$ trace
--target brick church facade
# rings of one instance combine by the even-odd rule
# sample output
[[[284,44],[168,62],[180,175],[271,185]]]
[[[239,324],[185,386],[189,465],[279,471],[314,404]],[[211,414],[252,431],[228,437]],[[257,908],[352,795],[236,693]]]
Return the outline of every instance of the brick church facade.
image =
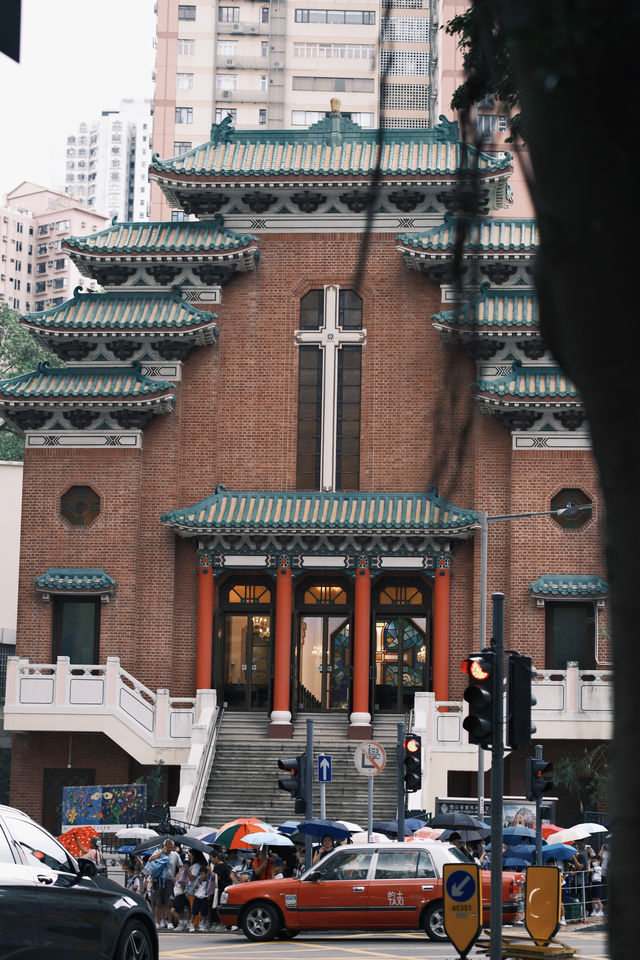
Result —
[[[600,490],[580,397],[544,347],[533,288],[536,223],[509,217],[511,157],[481,155],[460,142],[456,124],[444,120],[433,130],[363,131],[335,110],[307,131],[234,131],[228,121],[213,126],[211,142],[171,161],[155,156],[149,172],[174,210],[198,217],[163,223],[115,223],[93,236],[69,239],[65,246],[83,274],[101,283],[104,294],[75,291],[71,301],[22,319],[25,327],[64,361],[0,383],[0,413],[26,433],[17,652],[6,724],[13,731],[12,802],[40,817],[70,763],[98,783],[129,782],[133,759],[149,762],[148,755],[106,731],[98,694],[70,695],[75,680],[108,684],[108,661],[119,658],[122,705],[167,690],[173,709],[211,688],[219,705],[262,715],[267,736],[287,740],[297,719],[331,711],[345,716],[344,737],[359,740],[374,736],[376,716],[413,711],[416,693],[430,693],[440,705],[460,701],[464,682],[459,663],[478,646],[480,553],[479,510],[497,516],[541,514],[490,524],[487,589],[507,594],[506,645],[530,655],[547,684],[571,662],[581,671],[606,672],[609,659]],[[461,260],[456,262],[456,227],[471,169],[485,209],[465,236]],[[570,502],[588,507],[576,519],[550,514]],[[179,766],[178,753],[161,745],[153,756]]]

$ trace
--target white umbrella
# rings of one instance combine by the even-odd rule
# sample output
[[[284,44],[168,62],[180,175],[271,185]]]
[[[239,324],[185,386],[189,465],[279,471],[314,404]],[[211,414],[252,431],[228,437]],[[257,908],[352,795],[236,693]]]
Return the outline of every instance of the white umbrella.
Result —
[[[390,838],[378,832],[372,832],[370,836],[365,831],[361,832],[352,833],[352,842],[357,844],[360,843],[390,843],[392,842]]]
[[[590,836],[590,831],[579,826],[572,828],[568,828],[555,833],[551,834],[548,840],[554,843],[563,843],[572,842],[580,839],[584,839]]]
[[[137,839],[141,841],[147,840],[158,839],[158,834],[156,830],[144,827],[131,826],[120,830],[115,835],[117,839]]]
[[[244,843],[254,846],[294,846],[293,841],[285,835],[274,832],[265,832],[261,831],[245,835],[243,839]]]
[[[345,827],[352,833],[361,833],[366,832],[365,828],[355,823],[343,820],[336,821],[341,824]]]
[[[569,829],[573,830],[580,829],[588,829],[590,835],[603,832],[604,833],[609,832],[607,827],[601,824],[595,823],[580,823]]]

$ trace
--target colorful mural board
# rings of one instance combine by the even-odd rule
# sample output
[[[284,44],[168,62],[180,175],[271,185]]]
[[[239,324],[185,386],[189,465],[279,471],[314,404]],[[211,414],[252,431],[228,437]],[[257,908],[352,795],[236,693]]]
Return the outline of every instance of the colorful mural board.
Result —
[[[62,818],[63,829],[78,825],[91,825],[107,830],[125,825],[146,823],[147,791],[146,784],[127,784],[123,785],[98,785],[63,787]]]

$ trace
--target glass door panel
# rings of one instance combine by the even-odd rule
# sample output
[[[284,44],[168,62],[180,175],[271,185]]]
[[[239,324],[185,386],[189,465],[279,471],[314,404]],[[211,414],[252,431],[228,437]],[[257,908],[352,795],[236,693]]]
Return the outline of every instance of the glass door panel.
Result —
[[[403,712],[413,707],[413,696],[417,690],[427,690],[426,679],[428,675],[428,647],[426,633],[426,618],[420,617],[412,618],[399,616],[389,619],[376,621],[376,652],[375,656],[376,690],[376,702],[380,709],[395,712]]]
[[[348,709],[351,677],[351,641],[349,621],[345,617],[315,616],[301,616],[300,632],[299,709],[323,711]]]
[[[229,615],[225,615],[224,645],[224,698],[230,708],[244,709],[268,708],[270,647],[270,618],[266,616]]]
[[[351,643],[349,623],[342,618],[329,618],[328,642],[326,646],[325,672],[326,682],[326,710],[348,710],[351,675]]]
[[[298,700],[300,710],[321,710],[323,693],[323,634],[324,616],[302,616],[300,623],[299,691]]]

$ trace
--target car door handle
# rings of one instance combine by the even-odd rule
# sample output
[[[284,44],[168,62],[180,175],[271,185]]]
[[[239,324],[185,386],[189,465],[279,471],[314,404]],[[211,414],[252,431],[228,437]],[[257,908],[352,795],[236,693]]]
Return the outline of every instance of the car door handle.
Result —
[[[434,885],[422,885],[421,889],[424,890],[431,890],[435,889]]]
[[[355,886],[352,888],[353,892],[364,892],[365,888],[364,886]]]
[[[54,878],[50,876],[46,875],[37,875],[37,880],[40,882],[48,885],[53,883],[54,882]]]

